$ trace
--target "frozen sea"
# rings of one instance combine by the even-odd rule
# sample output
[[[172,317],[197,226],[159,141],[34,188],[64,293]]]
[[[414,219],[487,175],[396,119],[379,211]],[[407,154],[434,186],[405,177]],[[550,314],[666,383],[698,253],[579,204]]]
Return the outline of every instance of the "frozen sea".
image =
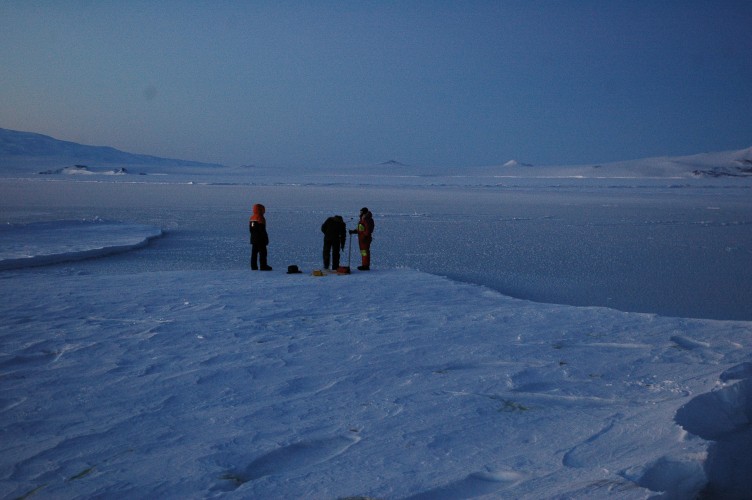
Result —
[[[13,187],[1,203],[6,222],[96,218],[156,225],[167,233],[146,251],[134,252],[106,261],[85,261],[75,266],[117,272],[189,269],[243,269],[248,263],[247,216],[253,202],[267,206],[270,263],[279,270],[293,263],[307,269],[321,266],[320,224],[330,215],[341,214],[352,225],[360,207],[369,206],[377,223],[372,251],[376,268],[406,267],[490,287],[510,296],[541,302],[586,306],[603,306],[631,312],[650,312],[668,316],[721,319],[752,320],[752,190],[746,185],[677,185],[664,181],[640,181],[637,186],[587,181],[484,186],[316,185],[246,185],[209,183],[43,182],[7,180]]]
[[[496,498],[747,498],[750,490],[752,371],[752,200],[746,179],[544,179],[389,176],[301,176],[297,179],[199,172],[162,175],[13,175],[0,179],[0,264],[0,496],[6,498],[300,498],[443,499]],[[371,272],[313,277],[309,271],[321,267],[321,222],[337,213],[348,221],[367,205],[376,221]],[[254,202],[267,206],[271,274],[249,271],[247,220]],[[305,273],[286,275],[289,264],[297,264]]]

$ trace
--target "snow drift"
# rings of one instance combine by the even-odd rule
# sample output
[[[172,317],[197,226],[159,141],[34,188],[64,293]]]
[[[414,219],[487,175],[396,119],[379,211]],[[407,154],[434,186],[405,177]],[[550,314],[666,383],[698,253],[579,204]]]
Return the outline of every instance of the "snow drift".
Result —
[[[102,256],[130,250],[144,246],[152,239],[162,235],[162,229],[143,225],[94,220],[92,221],[53,221],[28,224],[10,224],[0,227],[0,239],[3,243],[0,249],[0,270],[35,266]]]

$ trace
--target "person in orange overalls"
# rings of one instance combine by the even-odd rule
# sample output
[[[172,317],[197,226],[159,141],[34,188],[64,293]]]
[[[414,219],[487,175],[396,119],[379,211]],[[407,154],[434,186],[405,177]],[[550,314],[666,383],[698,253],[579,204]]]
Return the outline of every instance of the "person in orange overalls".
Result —
[[[362,261],[362,265],[356,268],[361,271],[366,271],[370,270],[370,246],[372,239],[372,234],[374,230],[374,222],[372,216],[372,214],[367,207],[363,207],[360,211],[360,217],[357,229],[348,231],[351,234],[357,234]]]

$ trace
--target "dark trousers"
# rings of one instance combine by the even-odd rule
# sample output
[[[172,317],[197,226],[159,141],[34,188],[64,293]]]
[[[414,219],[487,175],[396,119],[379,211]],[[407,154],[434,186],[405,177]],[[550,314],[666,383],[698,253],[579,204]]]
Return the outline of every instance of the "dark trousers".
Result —
[[[330,260],[330,254],[331,258],[332,269],[336,269],[339,267],[340,257],[340,246],[338,241],[326,240],[325,238],[323,249],[323,258],[324,268],[329,268]]]
[[[266,246],[251,245],[251,258],[250,265],[252,270],[259,270],[259,264],[262,269],[268,267],[267,262],[267,250]]]

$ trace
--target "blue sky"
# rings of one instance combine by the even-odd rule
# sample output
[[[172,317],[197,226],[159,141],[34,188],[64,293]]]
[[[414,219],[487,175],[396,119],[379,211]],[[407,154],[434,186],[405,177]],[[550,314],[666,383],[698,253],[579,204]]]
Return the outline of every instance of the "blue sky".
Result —
[[[752,1],[593,0],[550,1],[312,1],[69,1],[1,0],[0,5],[0,127],[35,132],[87,144],[112,146],[131,152],[236,165],[251,164],[278,167],[366,165],[394,159],[410,165],[456,167],[500,164],[513,159],[535,164],[575,164],[747,148],[752,141]]]

